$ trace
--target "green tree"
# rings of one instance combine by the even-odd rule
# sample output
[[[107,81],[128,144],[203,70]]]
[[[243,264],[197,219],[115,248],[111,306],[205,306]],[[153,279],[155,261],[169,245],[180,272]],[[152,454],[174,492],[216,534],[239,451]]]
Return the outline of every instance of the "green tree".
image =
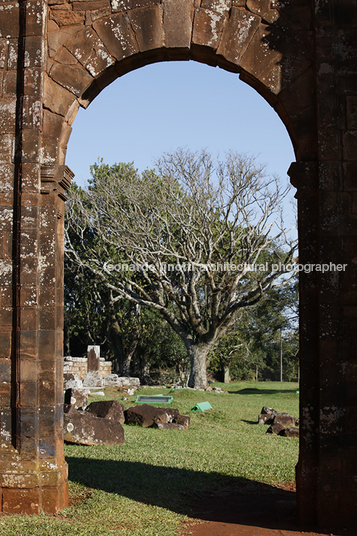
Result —
[[[112,291],[113,301],[125,299],[156,310],[182,339],[191,362],[189,386],[199,388],[207,387],[206,360],[209,351],[231,326],[244,309],[257,303],[276,285],[284,269],[274,267],[291,262],[296,245],[289,240],[281,223],[281,204],[286,192],[280,190],[278,179],[265,177],[263,166],[258,166],[253,159],[237,154],[229,154],[224,162],[213,163],[212,158],[206,152],[194,153],[180,150],[172,155],[167,155],[158,162],[156,171],[151,170],[139,175],[130,164],[118,164],[111,168],[102,163],[92,167],[93,178],[84,194],[73,192],[67,205],[69,213],[66,229],[66,253],[73,261],[91,271]],[[260,270],[252,271],[251,265],[261,264]],[[75,246],[70,238],[75,235]]]
[[[258,372],[261,379],[280,380],[280,356],[282,350],[284,378],[290,379],[296,379],[298,374],[298,324],[297,319],[298,297],[298,285],[296,276],[288,285],[272,290],[267,296],[250,309],[243,312],[235,323],[210,354],[210,369],[222,377],[225,366],[229,367],[231,380],[247,380],[257,377]]]

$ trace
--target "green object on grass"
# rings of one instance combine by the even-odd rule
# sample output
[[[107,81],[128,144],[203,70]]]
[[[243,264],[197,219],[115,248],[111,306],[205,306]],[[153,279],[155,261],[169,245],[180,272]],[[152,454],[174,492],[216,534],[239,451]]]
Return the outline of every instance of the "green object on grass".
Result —
[[[156,404],[169,404],[172,402],[173,398],[172,396],[165,396],[161,394],[157,395],[138,395],[135,402],[137,403]]]
[[[197,403],[191,410],[191,412],[203,412],[207,410],[212,409],[212,407],[209,402],[203,402],[201,403]]]

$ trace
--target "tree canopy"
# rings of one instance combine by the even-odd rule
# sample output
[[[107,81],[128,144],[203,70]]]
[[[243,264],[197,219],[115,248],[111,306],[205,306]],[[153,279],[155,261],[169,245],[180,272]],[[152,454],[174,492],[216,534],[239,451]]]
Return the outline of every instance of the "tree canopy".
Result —
[[[286,268],[292,261],[297,244],[289,238],[283,224],[281,205],[288,189],[281,190],[277,177],[267,177],[263,166],[258,165],[254,158],[229,152],[224,161],[214,161],[207,152],[192,153],[188,151],[179,150],[172,154],[163,156],[154,170],[147,170],[140,175],[131,164],[117,164],[111,167],[101,162],[91,167],[92,178],[86,190],[72,189],[67,207],[65,247],[67,257],[78,266],[90,272],[110,291],[112,304],[122,299],[152,309],[162,316],[182,339],[191,361],[190,386],[201,388],[207,386],[206,369],[206,358],[210,349],[235,321],[244,308],[254,305],[275,287],[286,284]]]

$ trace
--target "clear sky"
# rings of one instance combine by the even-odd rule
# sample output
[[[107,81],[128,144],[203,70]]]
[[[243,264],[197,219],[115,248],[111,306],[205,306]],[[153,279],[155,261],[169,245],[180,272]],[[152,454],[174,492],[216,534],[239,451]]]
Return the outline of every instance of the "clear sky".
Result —
[[[213,154],[222,156],[229,150],[257,155],[259,161],[266,164],[268,172],[278,174],[285,186],[288,182],[287,171],[291,162],[295,160],[292,145],[285,127],[273,108],[254,90],[240,80],[236,74],[191,61],[187,62],[166,62],[153,64],[128,73],[111,84],[94,100],[86,110],[80,109],[73,124],[73,131],[69,140],[66,163],[75,174],[75,181],[82,186],[90,176],[88,167],[101,157],[110,165],[116,162],[133,162],[139,170],[154,166],[154,159],[181,146],[196,150],[204,148]],[[291,226],[294,221],[290,204],[285,202],[287,214],[287,225]]]

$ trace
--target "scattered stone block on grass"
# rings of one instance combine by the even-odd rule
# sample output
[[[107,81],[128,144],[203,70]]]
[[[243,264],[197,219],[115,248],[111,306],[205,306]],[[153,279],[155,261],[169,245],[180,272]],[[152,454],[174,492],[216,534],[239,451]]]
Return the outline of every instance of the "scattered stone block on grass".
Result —
[[[299,428],[293,427],[286,427],[278,434],[285,437],[299,437]]]
[[[283,425],[284,426],[295,426],[296,419],[292,415],[286,414],[278,414],[274,416],[274,420],[273,424],[277,424],[278,423]]]
[[[168,420],[167,423],[176,422],[176,419],[179,415],[179,410],[174,408],[163,408],[167,415]]]
[[[284,427],[282,424],[276,423],[277,424],[273,424],[268,428],[266,433],[273,434],[277,434],[278,436],[283,429],[284,431]]]
[[[122,424],[125,422],[124,411],[125,409],[123,404],[116,400],[107,400],[103,401],[99,401],[93,402],[86,408],[86,412],[90,413],[98,417],[118,422]]]
[[[64,440],[69,443],[85,445],[124,445],[124,429],[120,423],[104,418],[97,417],[89,412],[76,410],[71,407],[64,415]]]
[[[68,405],[72,405],[75,409],[81,408],[85,409],[87,405],[87,399],[90,394],[90,390],[86,389],[78,389],[70,388],[65,390],[65,398],[64,402]]]
[[[270,413],[261,413],[258,417],[258,424],[272,424],[274,420],[275,415],[274,415]]]
[[[168,430],[166,429],[173,430],[185,430],[184,426],[180,424],[174,423],[173,422],[167,423],[154,422],[153,426],[154,428],[163,429]]]
[[[261,414],[267,414],[276,415],[279,413],[274,409],[269,407],[263,406],[261,412]]]
[[[186,430],[189,428],[190,424],[190,416],[180,415],[181,414],[177,415],[173,421],[173,423],[177,424],[181,426]]]
[[[158,427],[157,424],[171,424],[176,425],[171,427],[164,427],[165,429],[188,429],[190,424],[190,417],[180,415],[179,410],[174,408],[159,408],[146,404],[142,404],[142,405],[130,408],[124,412],[125,416],[125,424],[136,424],[143,427]],[[179,428],[177,426],[183,427]]]
[[[143,404],[136,407],[132,407],[124,411],[125,417],[125,424],[136,424],[143,427],[149,427],[153,426],[154,422],[168,423],[168,417],[166,412],[164,409],[151,406],[147,404]]]

